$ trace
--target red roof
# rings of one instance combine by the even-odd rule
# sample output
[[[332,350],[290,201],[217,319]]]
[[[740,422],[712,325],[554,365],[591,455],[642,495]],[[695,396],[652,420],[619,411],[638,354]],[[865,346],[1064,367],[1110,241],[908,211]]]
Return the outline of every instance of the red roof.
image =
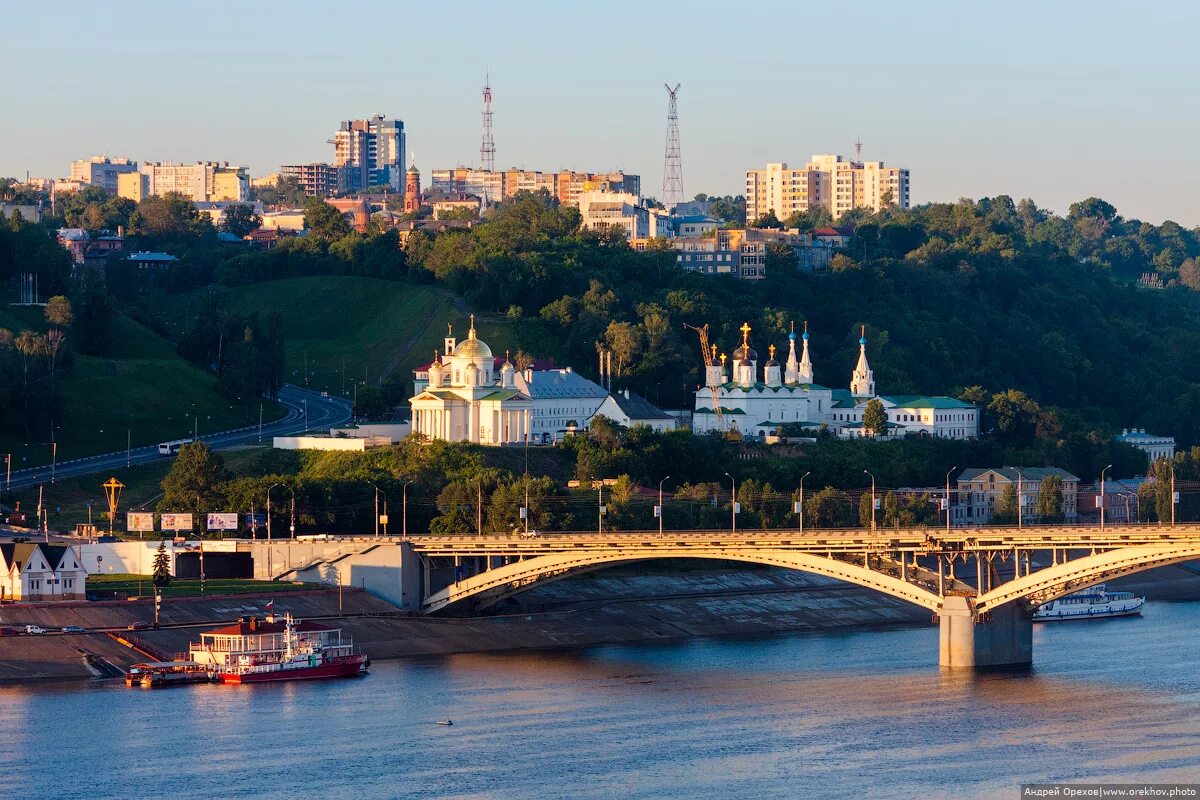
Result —
[[[268,622],[264,620],[253,620],[243,619],[234,624],[206,632],[207,635],[246,636],[283,633],[286,628],[286,623],[278,618],[275,622]],[[301,620],[293,623],[293,629],[297,632],[334,631],[338,629],[315,622]]]
[[[812,232],[814,236],[846,236],[847,234],[832,227],[825,227]]]

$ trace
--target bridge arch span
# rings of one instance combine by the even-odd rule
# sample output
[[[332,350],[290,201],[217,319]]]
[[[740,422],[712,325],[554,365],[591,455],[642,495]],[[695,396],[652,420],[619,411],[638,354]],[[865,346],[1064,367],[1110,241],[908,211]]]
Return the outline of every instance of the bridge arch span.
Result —
[[[1182,542],[1181,544],[1128,546],[1100,552],[1041,569],[1002,584],[977,598],[974,606],[977,613],[984,613],[1018,600],[1025,600],[1036,606],[1099,583],[1155,568],[1200,558],[1200,544]]]
[[[756,550],[685,547],[675,548],[654,547],[650,548],[593,549],[552,553],[536,556],[492,569],[452,584],[426,598],[422,604],[422,614],[433,614],[467,599],[484,600],[490,603],[509,597],[536,586],[616,564],[657,559],[682,558],[735,561],[779,567],[822,575],[882,592],[935,612],[941,607],[941,599],[936,592],[936,575],[931,580],[925,572],[925,581],[934,583],[935,590],[853,563],[804,552],[766,549]]]

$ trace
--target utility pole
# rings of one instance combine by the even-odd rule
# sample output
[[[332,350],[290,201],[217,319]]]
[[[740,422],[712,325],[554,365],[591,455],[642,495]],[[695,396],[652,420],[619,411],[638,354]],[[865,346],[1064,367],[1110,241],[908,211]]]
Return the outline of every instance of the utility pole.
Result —
[[[477,480],[477,502],[476,506],[477,510],[477,535],[482,537],[482,485],[481,481]]]
[[[945,493],[946,515],[946,529],[948,535],[950,533],[951,525],[950,480],[950,476],[958,466],[954,466],[946,474]]]
[[[1017,495],[1018,517],[1018,529],[1020,530],[1023,526],[1023,476],[1020,470],[1017,469],[1018,482]]]
[[[127,468],[131,467],[131,429],[127,429]]]
[[[599,485],[598,506],[598,533],[602,535],[603,533],[603,520],[606,510],[606,509],[603,503],[603,480],[602,478],[598,480]]]
[[[6,454],[6,490],[11,492],[11,474],[12,452]]]
[[[262,441],[263,421],[263,403],[260,402],[260,410],[258,428],[258,441],[261,442]]]
[[[56,467],[57,447],[57,443],[52,441],[52,462],[51,483],[54,484],[55,482]]]
[[[291,491],[290,524],[290,529],[291,539],[294,541],[296,537],[296,513],[294,489],[289,486],[289,490]]]
[[[372,483],[374,490],[374,534],[377,539],[379,536],[379,488]]]
[[[807,471],[801,478],[799,484],[799,499],[794,509],[798,516],[798,533],[803,536],[804,528],[804,480],[811,475],[811,471]]]
[[[663,484],[670,476],[668,475],[659,482],[659,490],[658,505],[656,508],[656,515],[658,518],[658,524],[660,537],[663,533],[664,519],[663,492]]]
[[[874,475],[869,471],[864,468],[863,472],[871,477],[871,509],[870,522],[872,531],[876,530],[876,484]]]
[[[1106,488],[1105,477],[1105,472],[1114,465],[1110,464],[1101,470],[1101,489],[1099,498],[1100,514],[1100,526],[1103,531],[1105,525]]]
[[[1178,494],[1176,491],[1174,464],[1172,462],[1171,467],[1171,526],[1174,527],[1176,523],[1176,508],[1178,501]]]
[[[736,494],[736,482],[733,476],[726,472],[725,476],[731,478],[731,505],[732,533],[736,536],[736,520],[739,510],[739,505]]]
[[[403,485],[402,492],[402,535],[407,538],[407,486],[414,481],[409,480]]]

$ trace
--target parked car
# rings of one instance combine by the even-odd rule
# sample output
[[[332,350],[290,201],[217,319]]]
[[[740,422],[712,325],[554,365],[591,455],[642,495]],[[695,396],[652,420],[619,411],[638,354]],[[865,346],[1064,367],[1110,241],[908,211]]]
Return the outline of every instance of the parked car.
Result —
[[[87,633],[86,629],[80,626],[72,625],[61,627],[62,633]]]
[[[6,626],[0,626],[0,636],[12,636],[21,634],[23,632],[21,628]]]
[[[127,626],[127,630],[134,631],[147,630],[153,628],[150,623],[142,621],[138,621],[132,623]]]
[[[43,634],[47,633],[46,629],[36,625],[27,625],[23,628],[25,633],[31,635],[36,635]]]

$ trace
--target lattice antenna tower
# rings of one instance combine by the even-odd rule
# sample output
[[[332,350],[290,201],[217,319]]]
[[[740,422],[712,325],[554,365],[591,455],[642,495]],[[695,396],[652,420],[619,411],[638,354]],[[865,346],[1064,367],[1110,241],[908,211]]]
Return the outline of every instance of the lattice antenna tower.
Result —
[[[493,125],[492,94],[489,75],[485,80],[485,86],[482,91],[483,102],[482,119],[482,139],[480,153],[480,165],[482,170],[492,172],[495,168],[495,146],[493,136]]]
[[[681,158],[678,126],[677,97],[681,84],[677,84],[674,88],[664,84],[669,99],[667,123],[667,131],[663,178],[662,201],[669,210],[684,201]]]
[[[862,150],[862,146],[861,137],[857,138],[855,143],[856,153],[856,162],[862,163],[862,158],[861,154]]]

